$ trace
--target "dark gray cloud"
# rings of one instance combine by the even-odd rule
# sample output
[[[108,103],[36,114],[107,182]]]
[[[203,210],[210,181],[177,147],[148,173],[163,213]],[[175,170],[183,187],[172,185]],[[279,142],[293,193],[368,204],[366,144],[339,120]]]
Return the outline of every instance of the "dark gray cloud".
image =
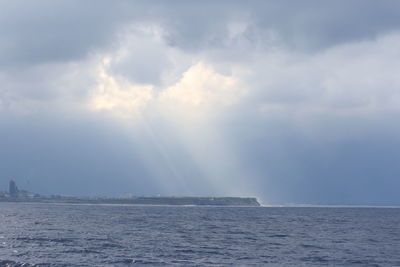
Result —
[[[271,203],[358,204],[400,204],[398,193],[400,168],[396,164],[400,144],[398,123],[399,81],[397,73],[399,58],[400,3],[396,1],[279,1],[48,1],[0,1],[0,182],[5,188],[9,179],[14,178],[21,187],[41,193],[58,193],[80,195],[159,194],[254,194]],[[100,109],[91,102],[98,95],[103,96]]]
[[[290,47],[309,50],[319,49],[329,47],[346,42],[361,41],[367,39],[372,39],[383,34],[399,29],[400,21],[397,11],[400,5],[399,1],[386,1],[380,2],[372,0],[368,1],[356,1],[358,0],[345,1],[324,2],[318,1],[287,2],[283,4],[281,1],[266,1],[260,6],[254,5],[252,9],[252,16],[255,25],[258,25],[260,29],[271,29],[275,30],[286,44]]]
[[[50,62],[66,62],[81,59],[91,52],[109,45],[115,38],[117,28],[124,20],[123,3],[116,3],[111,5],[106,1],[88,1],[84,3],[77,1],[51,1],[41,0],[36,2],[14,1],[2,1],[0,10],[0,47],[1,59],[0,63],[3,68],[15,65],[27,65]]]
[[[270,45],[271,30],[278,41],[290,47],[309,50],[327,47],[346,42],[374,38],[382,34],[399,29],[400,23],[398,12],[400,5],[397,1],[386,0],[382,2],[372,0],[364,1],[339,1],[324,3],[316,0],[299,2],[265,1],[204,1],[200,3],[189,1],[150,2],[144,1],[84,1],[52,1],[43,0],[34,2],[18,1],[0,1],[0,40],[1,66],[6,66],[49,62],[78,60],[100,49],[115,49],[118,42],[118,34],[123,28],[131,23],[152,23],[161,25],[165,30],[165,40],[170,45],[191,51],[212,48],[225,48],[233,45],[229,40],[229,27],[231,23],[244,22],[247,28],[243,32],[243,38],[261,46]]]

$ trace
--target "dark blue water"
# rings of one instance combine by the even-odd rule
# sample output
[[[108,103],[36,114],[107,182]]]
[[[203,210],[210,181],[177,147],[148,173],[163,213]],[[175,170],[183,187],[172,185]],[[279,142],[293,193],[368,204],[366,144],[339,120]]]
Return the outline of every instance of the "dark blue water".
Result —
[[[0,266],[28,266],[36,264],[40,266],[122,266],[134,264],[140,265],[223,266],[239,265],[244,266],[369,266],[400,266],[400,209],[394,208],[275,208],[191,207],[131,206],[39,204],[0,203]]]

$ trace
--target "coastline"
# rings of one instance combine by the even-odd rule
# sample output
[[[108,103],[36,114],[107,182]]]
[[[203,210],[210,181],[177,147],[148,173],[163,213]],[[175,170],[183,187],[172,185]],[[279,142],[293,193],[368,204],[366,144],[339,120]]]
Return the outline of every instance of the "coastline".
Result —
[[[158,206],[162,205],[169,206],[246,206],[257,207],[261,206],[257,199],[252,197],[142,197],[120,198],[90,198],[68,197],[41,197],[37,198],[4,198],[0,199],[0,202],[19,203],[47,203],[70,204],[87,204],[128,205],[154,205]]]

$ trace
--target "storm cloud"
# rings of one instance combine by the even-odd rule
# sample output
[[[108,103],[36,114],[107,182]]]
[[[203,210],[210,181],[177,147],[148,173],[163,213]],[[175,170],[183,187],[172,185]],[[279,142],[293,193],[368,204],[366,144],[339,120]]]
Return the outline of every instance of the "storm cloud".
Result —
[[[399,148],[400,66],[400,3],[396,1],[352,1],[324,2],[318,1],[200,1],[0,1],[0,180],[4,188],[12,177],[23,188],[40,193],[54,193],[78,195],[118,195],[123,194],[150,195],[256,195],[265,203],[347,204],[399,205],[400,198],[394,189],[400,186]]]

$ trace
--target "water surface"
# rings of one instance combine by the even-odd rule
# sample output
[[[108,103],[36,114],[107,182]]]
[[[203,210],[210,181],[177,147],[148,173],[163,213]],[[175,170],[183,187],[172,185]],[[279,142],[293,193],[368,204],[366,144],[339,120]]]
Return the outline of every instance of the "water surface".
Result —
[[[400,266],[400,208],[286,208],[264,207],[198,207],[98,205],[40,204],[0,203],[0,265],[18,266],[31,264],[41,266],[118,266],[135,265],[229,266],[233,265],[276,266]]]

